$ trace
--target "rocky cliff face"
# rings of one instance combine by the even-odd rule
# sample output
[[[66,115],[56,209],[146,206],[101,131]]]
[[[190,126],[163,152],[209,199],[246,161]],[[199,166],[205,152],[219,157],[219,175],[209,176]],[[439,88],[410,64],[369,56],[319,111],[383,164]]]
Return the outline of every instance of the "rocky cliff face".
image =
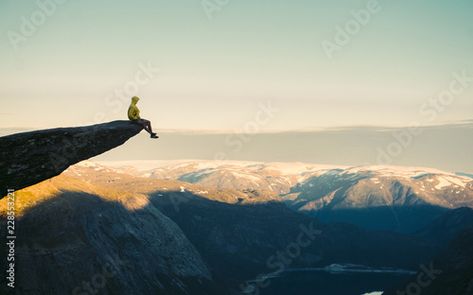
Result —
[[[115,121],[109,123],[99,124],[91,126],[71,128],[59,128],[14,134],[0,138],[0,187],[1,197],[6,195],[8,189],[18,190],[60,174],[71,165],[105,152],[121,145],[141,131],[144,127],[131,121]]]
[[[15,209],[17,236],[15,243],[15,260],[16,286],[14,292],[6,287],[5,276],[0,277],[0,294],[161,294],[166,295],[217,294],[210,272],[197,251],[177,225],[150,203],[144,194],[93,184],[83,177],[73,178],[64,173],[58,176],[71,165],[119,146],[142,130],[142,126],[129,121],[116,121],[108,123],[85,127],[52,129],[16,134],[0,138],[0,170],[2,195],[6,195],[7,189],[15,189]],[[7,221],[7,197],[0,200],[0,224],[4,225]],[[7,257],[8,246],[2,241],[0,248],[0,256]],[[6,226],[0,226],[0,236],[7,237]],[[5,258],[0,264],[0,268],[7,270]]]
[[[157,294],[170,295],[207,294],[223,294],[216,291],[208,268],[195,248],[176,224],[148,202],[147,196],[95,185],[81,179],[73,179],[63,174],[52,179],[17,192],[16,251],[16,284],[14,292],[6,287],[5,276],[0,277],[0,294]],[[6,224],[7,198],[0,200],[0,224]],[[8,249],[3,241],[0,246],[0,255],[6,258]],[[0,226],[0,237],[6,237],[6,226]],[[1,259],[0,268],[6,270],[6,259]]]

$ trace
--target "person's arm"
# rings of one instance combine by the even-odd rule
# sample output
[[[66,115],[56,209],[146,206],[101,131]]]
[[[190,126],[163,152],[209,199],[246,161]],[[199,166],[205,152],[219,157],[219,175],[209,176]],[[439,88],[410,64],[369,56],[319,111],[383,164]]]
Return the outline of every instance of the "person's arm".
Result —
[[[130,107],[129,112],[129,119],[132,120],[137,120],[141,119],[140,116],[140,110],[136,107]]]
[[[137,120],[141,119],[140,115],[140,111],[139,108],[135,108],[135,115],[137,119]]]

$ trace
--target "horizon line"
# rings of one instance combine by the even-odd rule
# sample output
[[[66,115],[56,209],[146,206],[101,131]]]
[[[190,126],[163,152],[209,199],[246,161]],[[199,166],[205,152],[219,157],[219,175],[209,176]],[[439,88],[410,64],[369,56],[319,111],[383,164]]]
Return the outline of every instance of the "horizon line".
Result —
[[[263,134],[301,133],[322,132],[329,132],[344,131],[360,129],[380,129],[377,131],[386,131],[395,129],[416,128],[454,127],[459,127],[473,125],[473,119],[468,119],[464,120],[454,121],[449,122],[428,124],[410,125],[372,125],[368,124],[364,125],[345,125],[325,127],[311,127],[291,129],[266,129],[258,131],[247,131],[239,129],[189,129],[185,128],[179,129],[166,128],[162,129],[156,128],[160,133],[180,133],[203,134]],[[36,128],[30,127],[0,127],[0,132],[4,131],[25,132],[37,130],[42,130],[58,128],[71,128],[85,126],[90,126],[98,124],[107,123],[106,122],[83,125],[63,126],[54,126],[48,127],[44,126]]]

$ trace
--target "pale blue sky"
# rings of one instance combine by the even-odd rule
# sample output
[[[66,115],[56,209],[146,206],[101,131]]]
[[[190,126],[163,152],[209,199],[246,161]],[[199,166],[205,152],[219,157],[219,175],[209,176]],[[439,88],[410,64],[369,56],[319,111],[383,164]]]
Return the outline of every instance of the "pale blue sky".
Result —
[[[435,120],[428,120],[419,110],[421,105],[448,87],[454,72],[465,71],[473,76],[473,2],[469,0],[447,1],[420,0],[378,1],[381,8],[359,32],[350,37],[350,42],[330,59],[320,45],[325,40],[334,40],[336,28],[354,19],[350,12],[364,8],[369,1],[346,1],[284,0],[271,1],[231,0],[208,18],[200,0],[69,1],[57,6],[32,35],[27,37],[16,49],[10,40],[11,32],[21,33],[22,17],[28,19],[40,9],[36,1],[1,0],[0,5],[0,98],[3,106],[0,116],[0,127],[45,127],[77,125],[124,118],[128,101],[122,103],[114,93],[115,89],[123,90],[139,71],[140,66],[150,63],[159,69],[159,73],[132,93],[142,97],[141,106],[143,115],[154,121],[158,127],[169,129],[238,129],[253,121],[258,111],[258,103],[270,100],[279,111],[269,121],[259,126],[260,131],[362,125],[401,126],[416,122],[436,124],[473,118],[473,84],[456,96],[453,103],[436,114]]]

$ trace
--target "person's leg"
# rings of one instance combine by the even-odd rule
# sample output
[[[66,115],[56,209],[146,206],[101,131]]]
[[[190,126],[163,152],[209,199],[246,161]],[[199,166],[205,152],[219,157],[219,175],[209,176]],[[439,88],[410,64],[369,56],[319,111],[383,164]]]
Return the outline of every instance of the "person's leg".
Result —
[[[144,125],[144,129],[149,133],[150,133],[151,135],[152,131],[150,128],[149,123],[146,122]]]
[[[150,123],[149,121],[144,119],[140,119],[139,122],[144,128],[145,130],[146,131],[151,134],[152,134],[152,132],[149,127],[150,127]]]
[[[148,127],[151,133],[153,133],[152,126],[151,127],[151,122],[150,121],[146,121],[148,122]]]
[[[155,134],[152,130],[151,123],[149,120],[141,119],[140,122],[143,126],[146,131],[151,135],[151,138],[159,138],[156,133]]]
[[[152,138],[159,138],[159,136],[157,136],[157,133],[153,132],[152,128],[151,123],[152,122],[148,121],[148,127],[150,131],[151,137]]]

